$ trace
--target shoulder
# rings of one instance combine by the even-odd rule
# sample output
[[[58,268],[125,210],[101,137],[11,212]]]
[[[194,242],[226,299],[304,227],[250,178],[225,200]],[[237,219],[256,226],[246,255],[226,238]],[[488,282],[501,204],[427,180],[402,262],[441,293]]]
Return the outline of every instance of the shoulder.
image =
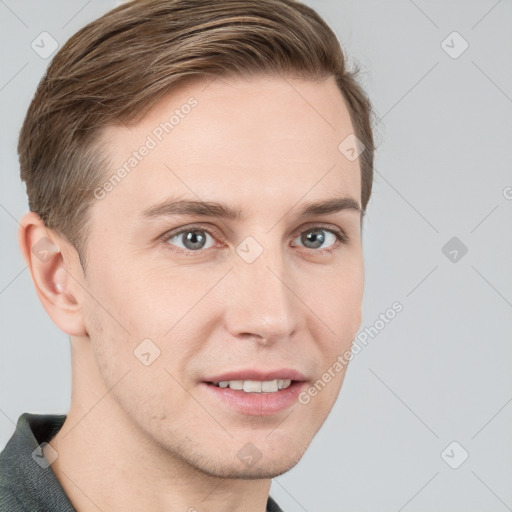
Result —
[[[0,485],[0,510],[7,512],[28,512],[28,511],[14,493],[7,487]]]

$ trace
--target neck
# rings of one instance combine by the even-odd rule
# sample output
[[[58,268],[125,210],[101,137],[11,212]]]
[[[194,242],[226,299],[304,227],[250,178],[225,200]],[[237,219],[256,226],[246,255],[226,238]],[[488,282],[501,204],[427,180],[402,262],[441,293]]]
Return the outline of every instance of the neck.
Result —
[[[105,385],[98,370],[89,343],[83,339],[72,339],[73,385],[71,405],[68,415],[61,429],[49,444],[58,452],[58,457],[51,467],[73,506],[79,512],[96,512],[100,510],[115,512],[129,510],[135,511],[196,512],[202,510],[213,512],[265,512],[271,480],[228,479],[210,475],[192,466],[158,444],[129,419]]]

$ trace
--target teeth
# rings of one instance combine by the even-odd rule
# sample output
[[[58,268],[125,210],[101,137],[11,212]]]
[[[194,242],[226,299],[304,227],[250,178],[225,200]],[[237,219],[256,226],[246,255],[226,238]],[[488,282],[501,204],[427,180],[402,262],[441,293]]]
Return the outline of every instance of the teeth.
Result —
[[[274,381],[263,381],[261,384],[261,391],[264,392],[274,392],[278,391],[278,384],[277,380],[272,380]]]
[[[262,385],[261,381],[253,381],[247,380],[249,381],[244,381],[243,386],[244,393],[245,392],[261,393],[262,389]]]
[[[228,381],[222,381],[216,384],[218,387],[225,388],[229,387],[230,389],[237,390],[242,390],[248,393],[259,393],[263,392],[268,393],[276,392],[280,390],[288,388],[291,384],[292,381],[288,379],[276,379],[271,381],[236,380]]]

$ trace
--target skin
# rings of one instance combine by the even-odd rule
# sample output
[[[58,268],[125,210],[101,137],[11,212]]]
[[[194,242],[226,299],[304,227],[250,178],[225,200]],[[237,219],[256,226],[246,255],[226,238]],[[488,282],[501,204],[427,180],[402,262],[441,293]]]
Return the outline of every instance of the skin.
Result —
[[[34,212],[24,216],[18,239],[43,305],[57,326],[71,337],[73,378],[71,407],[62,429],[50,443],[59,455],[51,467],[77,510],[231,511],[264,512],[272,478],[295,466],[332,409],[341,387],[344,372],[340,372],[306,405],[296,404],[272,415],[243,415],[210,396],[202,383],[203,378],[231,370],[291,368],[303,372],[309,388],[348,349],[360,326],[364,282],[360,211],[351,209],[299,219],[295,211],[307,202],[350,196],[360,205],[361,187],[359,160],[348,161],[337,147],[353,130],[346,105],[332,78],[316,81],[266,77],[204,80],[178,88],[159,102],[135,127],[109,126],[102,135],[112,163],[107,179],[169,114],[193,96],[199,103],[114,189],[91,205],[86,254],[87,264],[85,275],[74,248],[55,232],[46,228]],[[245,220],[178,215],[142,218],[141,212],[169,198],[216,201],[244,210]],[[208,233],[205,248],[188,252],[181,236],[162,241],[163,234],[200,223]],[[303,236],[318,226],[344,232],[349,241],[341,243],[327,231],[321,248],[311,248]],[[160,349],[160,356],[147,367],[132,353],[148,337]],[[264,250],[253,263],[247,263],[235,249],[250,235]],[[46,262],[36,258],[30,249],[44,236],[58,248]],[[262,458],[249,468],[236,455],[249,441],[258,448]]]

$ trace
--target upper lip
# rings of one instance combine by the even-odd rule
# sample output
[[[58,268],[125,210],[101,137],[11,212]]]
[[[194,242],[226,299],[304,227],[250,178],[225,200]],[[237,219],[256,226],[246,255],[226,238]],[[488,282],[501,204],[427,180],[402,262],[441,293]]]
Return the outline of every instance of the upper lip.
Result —
[[[233,371],[206,378],[204,382],[212,382],[217,383],[222,381],[243,380],[266,381],[270,381],[278,379],[298,381],[302,381],[306,380],[305,376],[300,372],[296,370],[288,368],[281,368],[283,369],[270,370],[272,371],[267,370],[249,369]]]

